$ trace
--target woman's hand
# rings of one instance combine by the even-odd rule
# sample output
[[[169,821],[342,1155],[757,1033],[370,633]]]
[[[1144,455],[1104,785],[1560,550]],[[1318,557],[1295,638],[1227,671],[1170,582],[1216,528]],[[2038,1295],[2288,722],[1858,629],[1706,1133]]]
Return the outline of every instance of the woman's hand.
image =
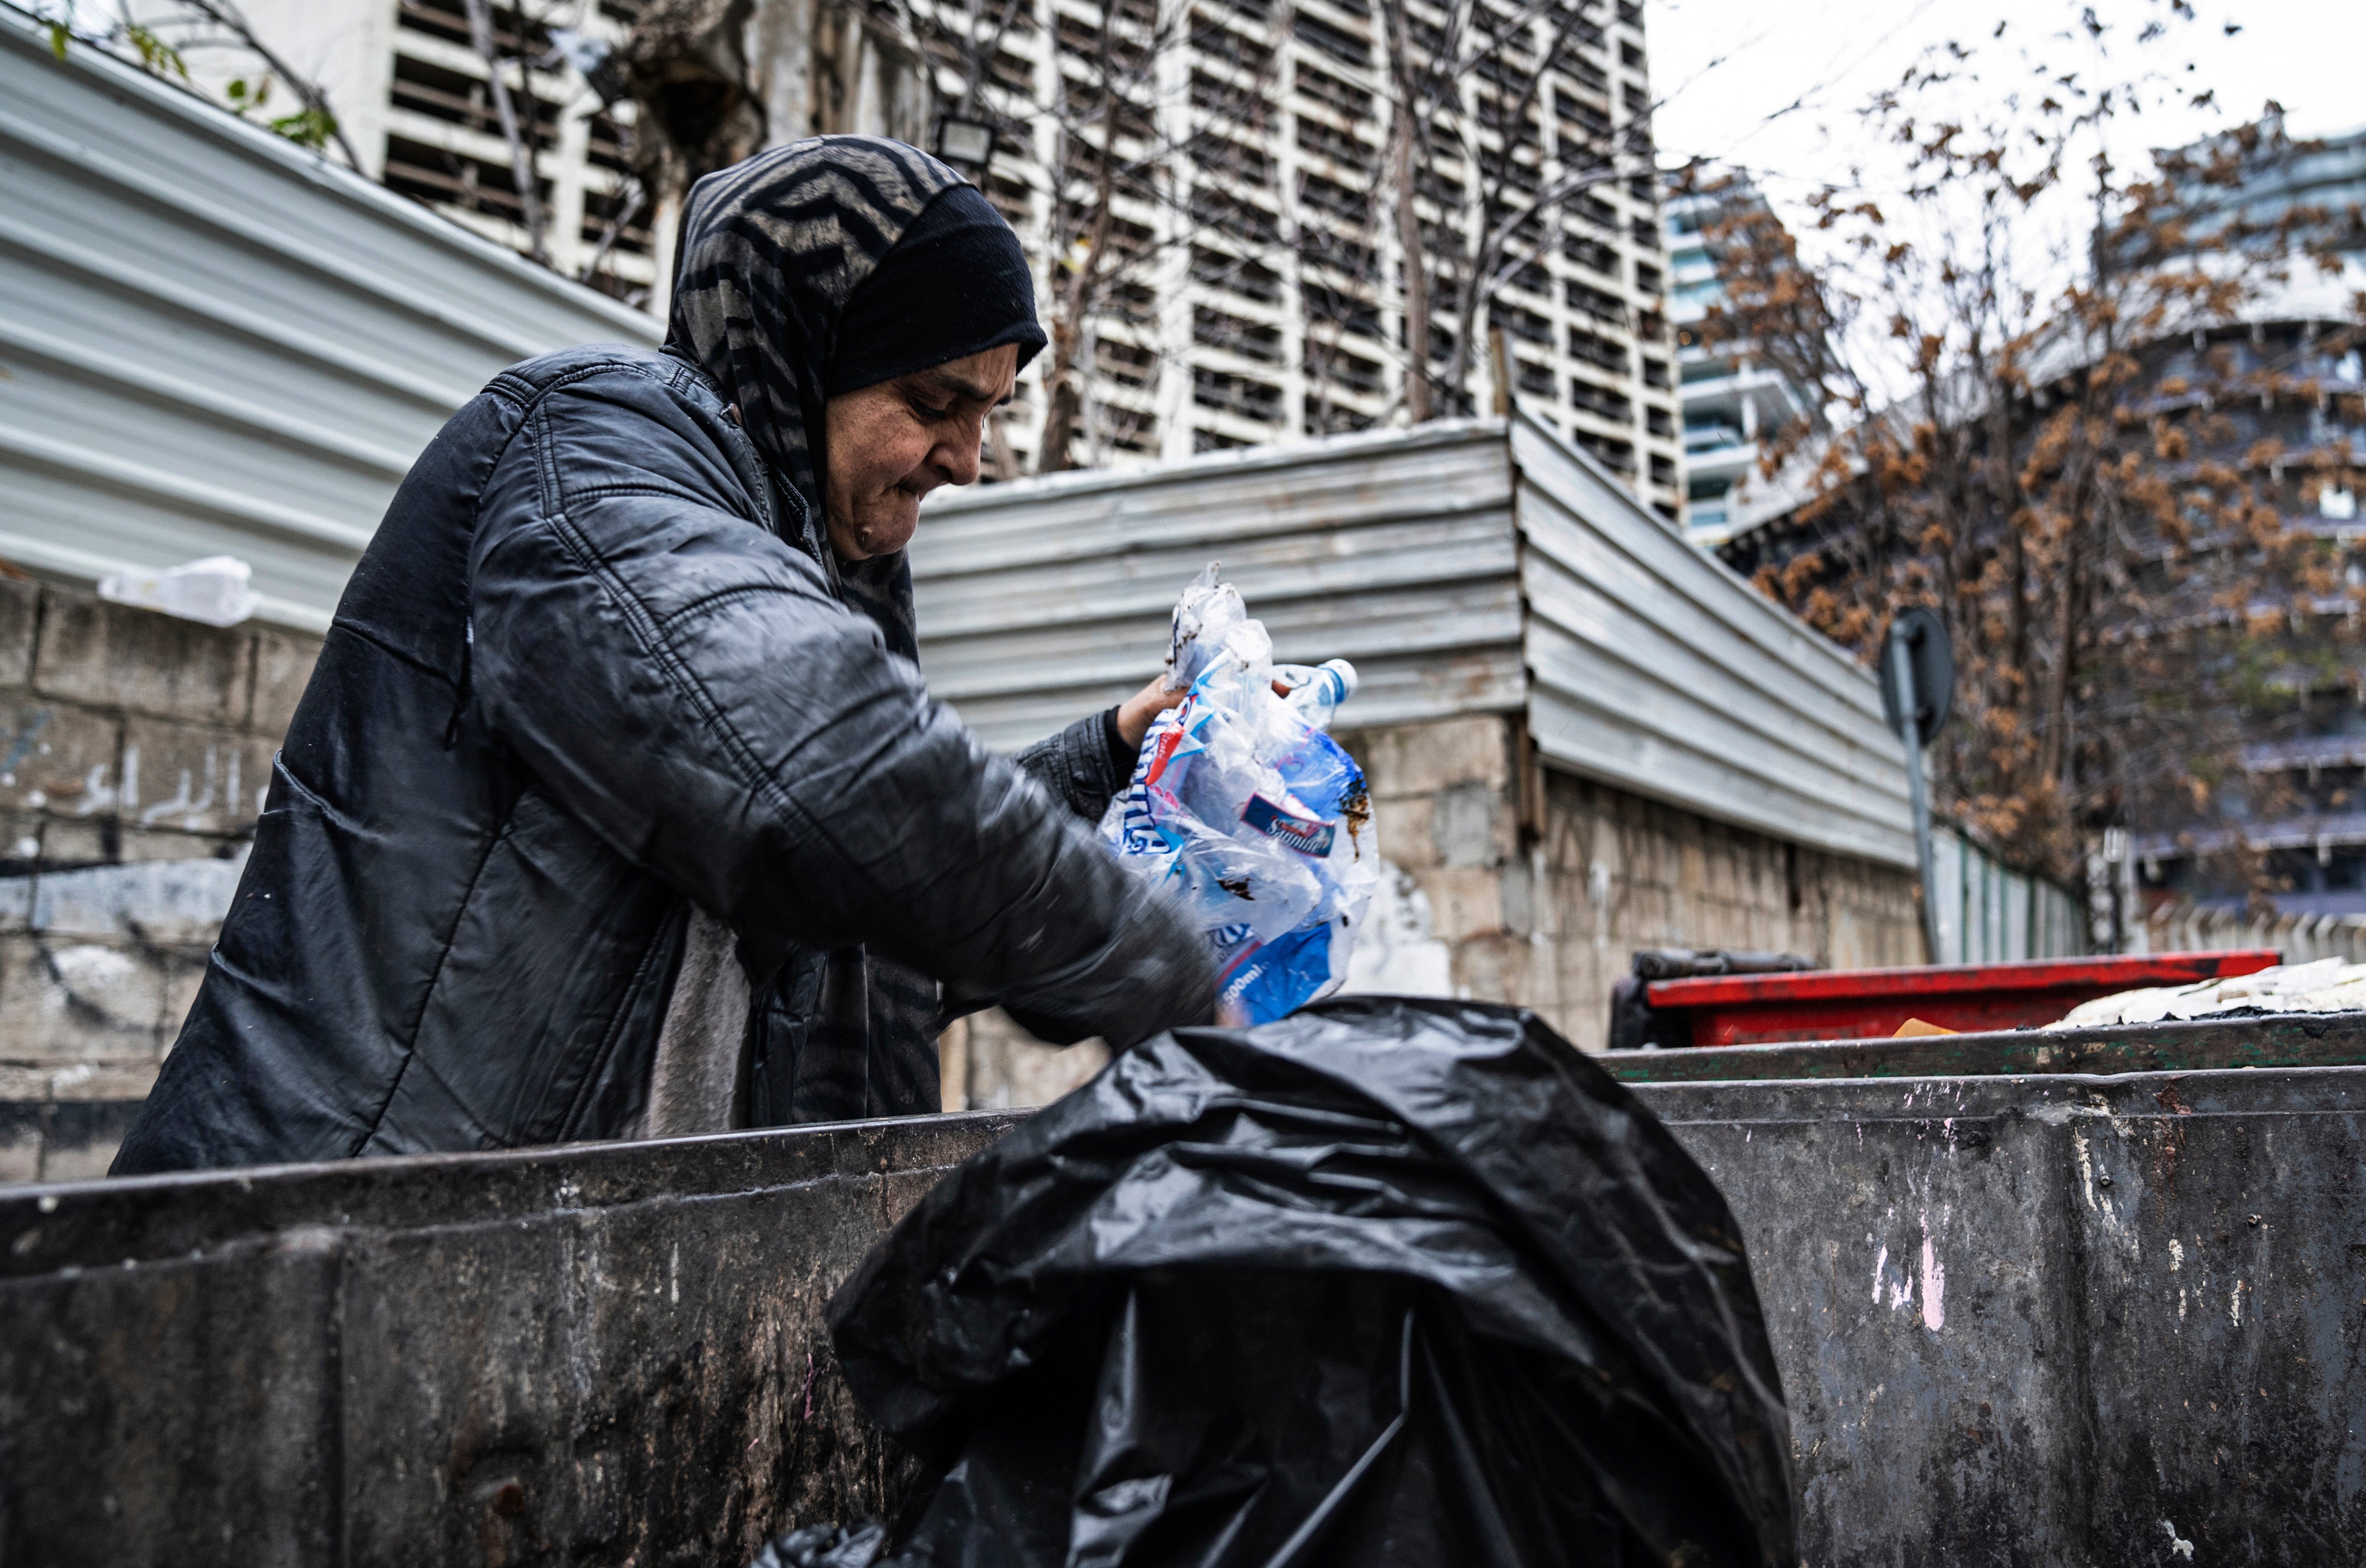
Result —
[[[1179,705],[1188,694],[1188,689],[1169,691],[1166,689],[1163,675],[1155,678],[1141,690],[1119,706],[1116,722],[1120,736],[1126,745],[1138,749],[1157,715]]]

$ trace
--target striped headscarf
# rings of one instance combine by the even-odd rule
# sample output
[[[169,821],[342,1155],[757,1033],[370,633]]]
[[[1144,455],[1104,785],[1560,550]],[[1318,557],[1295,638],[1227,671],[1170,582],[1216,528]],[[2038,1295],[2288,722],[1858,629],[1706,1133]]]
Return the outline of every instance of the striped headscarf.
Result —
[[[827,380],[840,316],[851,297],[935,196],[964,181],[944,163],[904,143],[873,137],[830,135],[772,149],[698,181],[686,202],[666,349],[702,369],[738,408],[741,425],[783,484],[802,501],[808,520],[805,547],[827,557],[820,455]],[[880,624],[891,648],[909,658],[916,655],[908,564],[899,553],[837,566],[845,597]]]
[[[686,204],[666,352],[699,367],[738,409],[741,428],[805,513],[804,535],[786,540],[824,562],[843,600],[879,625],[890,651],[917,657],[909,566],[902,552],[851,563],[835,559],[823,521],[824,412],[841,319],[851,299],[939,196],[967,184],[948,166],[909,146],[884,139],[833,135],[772,150],[698,181]],[[854,947],[822,955],[815,996],[799,1002],[781,991],[805,972],[793,962],[751,998],[760,1036],[768,1043],[750,1064],[754,1126],[904,1114],[936,1099],[939,987],[933,979]],[[715,1050],[737,1049],[743,1031],[734,1016]],[[727,929],[691,943],[728,944]],[[1031,288],[1022,307],[1032,326]]]

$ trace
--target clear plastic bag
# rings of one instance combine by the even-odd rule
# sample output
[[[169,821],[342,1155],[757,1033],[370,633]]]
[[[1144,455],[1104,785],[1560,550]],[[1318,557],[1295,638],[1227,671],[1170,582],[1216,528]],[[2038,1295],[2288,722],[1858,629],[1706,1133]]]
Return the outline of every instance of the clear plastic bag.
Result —
[[[259,597],[250,587],[252,573],[249,564],[232,555],[209,556],[160,571],[130,570],[105,574],[96,590],[102,599],[156,610],[216,626],[230,626],[248,620],[259,604]]]
[[[1166,678],[1169,690],[1189,689],[1189,697],[1151,726],[1128,789],[1114,801],[1101,824],[1101,835],[1129,869],[1171,890],[1215,949],[1222,995],[1255,1024],[1280,1017],[1339,986],[1380,871],[1380,857],[1364,777],[1352,757],[1325,733],[1332,714],[1355,690],[1355,671],[1344,659],[1315,666],[1274,665],[1269,636],[1212,563],[1185,591],[1176,609]]]

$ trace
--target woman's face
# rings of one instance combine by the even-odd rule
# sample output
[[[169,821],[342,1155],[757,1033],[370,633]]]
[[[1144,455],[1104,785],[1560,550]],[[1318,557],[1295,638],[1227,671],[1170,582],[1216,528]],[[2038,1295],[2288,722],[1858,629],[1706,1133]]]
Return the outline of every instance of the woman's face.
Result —
[[[941,485],[973,483],[978,476],[984,423],[988,411],[1009,398],[1015,381],[1018,348],[1006,345],[828,399],[826,406],[826,513],[831,546],[842,559],[863,559],[904,549],[916,531],[920,497]]]

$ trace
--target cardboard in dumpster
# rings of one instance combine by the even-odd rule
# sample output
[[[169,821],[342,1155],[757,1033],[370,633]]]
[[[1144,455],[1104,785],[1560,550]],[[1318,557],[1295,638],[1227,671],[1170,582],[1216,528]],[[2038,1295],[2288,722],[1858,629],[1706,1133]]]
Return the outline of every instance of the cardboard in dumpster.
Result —
[[[832,1300],[833,1338],[850,1386],[871,1419],[917,1450],[930,1470],[893,1533],[898,1568],[961,1564],[1525,1563],[1787,1565],[1795,1561],[1788,1420],[1739,1229],[1714,1183],[1628,1092],[1526,1011],[1449,1002],[1360,997],[1324,1002],[1263,1027],[1178,1029],[1123,1051],[1097,1079],[963,1164],[914,1209]],[[773,1562],[864,1568],[887,1540],[809,1529],[775,1544]]]

